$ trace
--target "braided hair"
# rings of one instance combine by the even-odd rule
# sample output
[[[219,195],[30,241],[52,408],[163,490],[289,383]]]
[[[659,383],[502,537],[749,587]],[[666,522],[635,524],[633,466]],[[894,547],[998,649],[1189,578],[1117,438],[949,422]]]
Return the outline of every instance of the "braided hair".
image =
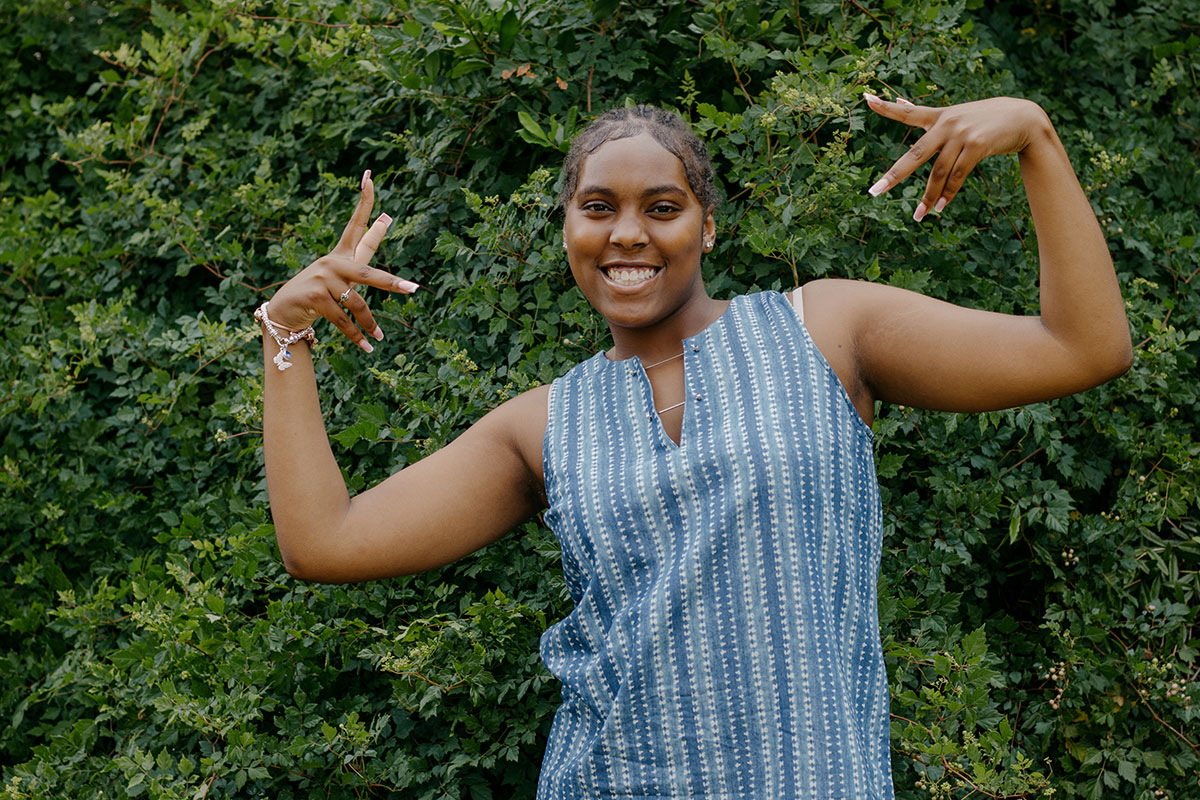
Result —
[[[704,144],[681,118],[672,112],[652,106],[641,104],[632,107],[611,109],[598,117],[574,139],[564,161],[562,190],[558,201],[564,211],[577,190],[580,169],[584,159],[607,141],[631,137],[644,133],[650,135],[657,143],[680,159],[691,189],[706,212],[716,207],[718,195],[709,154]]]

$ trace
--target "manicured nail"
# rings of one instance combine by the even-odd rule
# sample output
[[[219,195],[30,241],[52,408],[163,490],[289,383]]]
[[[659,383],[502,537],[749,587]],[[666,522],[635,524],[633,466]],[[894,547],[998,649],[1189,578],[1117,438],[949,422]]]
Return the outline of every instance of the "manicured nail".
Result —
[[[411,281],[400,279],[396,281],[396,287],[403,292],[412,293],[419,289],[419,285]]]
[[[872,196],[877,196],[890,187],[891,181],[886,175],[880,179],[868,189],[868,193]]]
[[[382,214],[377,218],[377,222],[382,222],[386,226],[390,226],[393,220],[388,214]]]
[[[370,179],[372,170],[368,169],[364,171],[362,178],[360,182],[360,190],[365,190],[366,182]]]
[[[382,341],[384,338],[384,334],[382,330],[379,326],[376,326],[371,335],[378,341]]]
[[[373,353],[375,347],[369,342],[364,339],[359,341],[358,344],[365,352],[369,353]]]
[[[935,203],[934,210],[935,213],[941,213],[947,204],[947,198],[942,197]]]
[[[866,101],[870,104],[878,104],[882,102],[881,98],[871,93],[863,92],[863,96]]]
[[[924,202],[919,202],[913,215],[913,221],[920,222],[924,217],[928,210]]]

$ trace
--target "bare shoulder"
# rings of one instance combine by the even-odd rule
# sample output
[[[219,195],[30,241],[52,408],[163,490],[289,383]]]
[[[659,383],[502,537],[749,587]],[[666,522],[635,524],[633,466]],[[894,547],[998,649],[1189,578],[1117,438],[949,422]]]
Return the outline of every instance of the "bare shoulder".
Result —
[[[826,278],[808,282],[801,288],[805,325],[813,341],[835,372],[863,419],[870,425],[873,418],[874,400],[864,380],[859,367],[855,338],[857,320],[862,308],[864,289],[868,292],[874,284],[860,281]]]

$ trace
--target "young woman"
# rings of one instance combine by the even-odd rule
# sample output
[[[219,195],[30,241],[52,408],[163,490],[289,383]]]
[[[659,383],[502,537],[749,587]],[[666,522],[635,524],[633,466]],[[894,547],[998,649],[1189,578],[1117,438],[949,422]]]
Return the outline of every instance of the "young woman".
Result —
[[[562,544],[564,572],[577,607],[542,637],[542,656],[564,687],[543,765],[538,797],[891,798],[887,697],[875,594],[882,541],[870,426],[876,400],[950,411],[979,411],[1041,401],[1089,388],[1127,370],[1132,354],[1124,306],[1102,234],[1048,117],[1032,102],[1004,97],[936,109],[865,96],[873,111],[926,132],[868,191],[886,193],[928,160],[934,161],[915,219],[952,201],[975,165],[988,155],[1017,152],[1036,228],[1041,262],[1041,316],[1013,316],[963,308],[892,287],[848,280],[817,280],[787,295],[771,292],[720,300],[709,297],[701,278],[701,257],[714,246],[716,192],[705,148],[677,117],[646,106],[607,113],[576,139],[565,165],[563,240],[573,275],[588,300],[609,323],[614,344],[556,380],[497,407],[449,446],[350,499],[326,437],[308,348],[285,343],[322,316],[369,353],[382,335],[356,285],[409,293],[417,286],[368,265],[391,220],[369,221],[374,189],[365,173],[360,201],[337,246],[287,283],[263,309],[266,313],[265,453],[270,497],[280,550],[290,573],[306,581],[347,582],[405,574],[445,564],[486,545],[540,509]]]

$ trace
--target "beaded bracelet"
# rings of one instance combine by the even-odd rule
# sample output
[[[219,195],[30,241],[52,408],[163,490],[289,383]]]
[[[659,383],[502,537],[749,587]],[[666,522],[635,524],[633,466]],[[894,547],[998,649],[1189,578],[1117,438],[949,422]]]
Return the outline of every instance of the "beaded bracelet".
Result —
[[[254,313],[254,317],[261,322],[269,334],[276,342],[279,347],[279,351],[272,360],[276,364],[278,371],[284,371],[292,366],[289,346],[298,341],[304,340],[309,342],[310,346],[314,346],[317,342],[314,329],[310,326],[300,331],[291,331],[287,328],[289,336],[280,336],[279,328],[269,319],[267,312],[269,301],[263,303]]]

